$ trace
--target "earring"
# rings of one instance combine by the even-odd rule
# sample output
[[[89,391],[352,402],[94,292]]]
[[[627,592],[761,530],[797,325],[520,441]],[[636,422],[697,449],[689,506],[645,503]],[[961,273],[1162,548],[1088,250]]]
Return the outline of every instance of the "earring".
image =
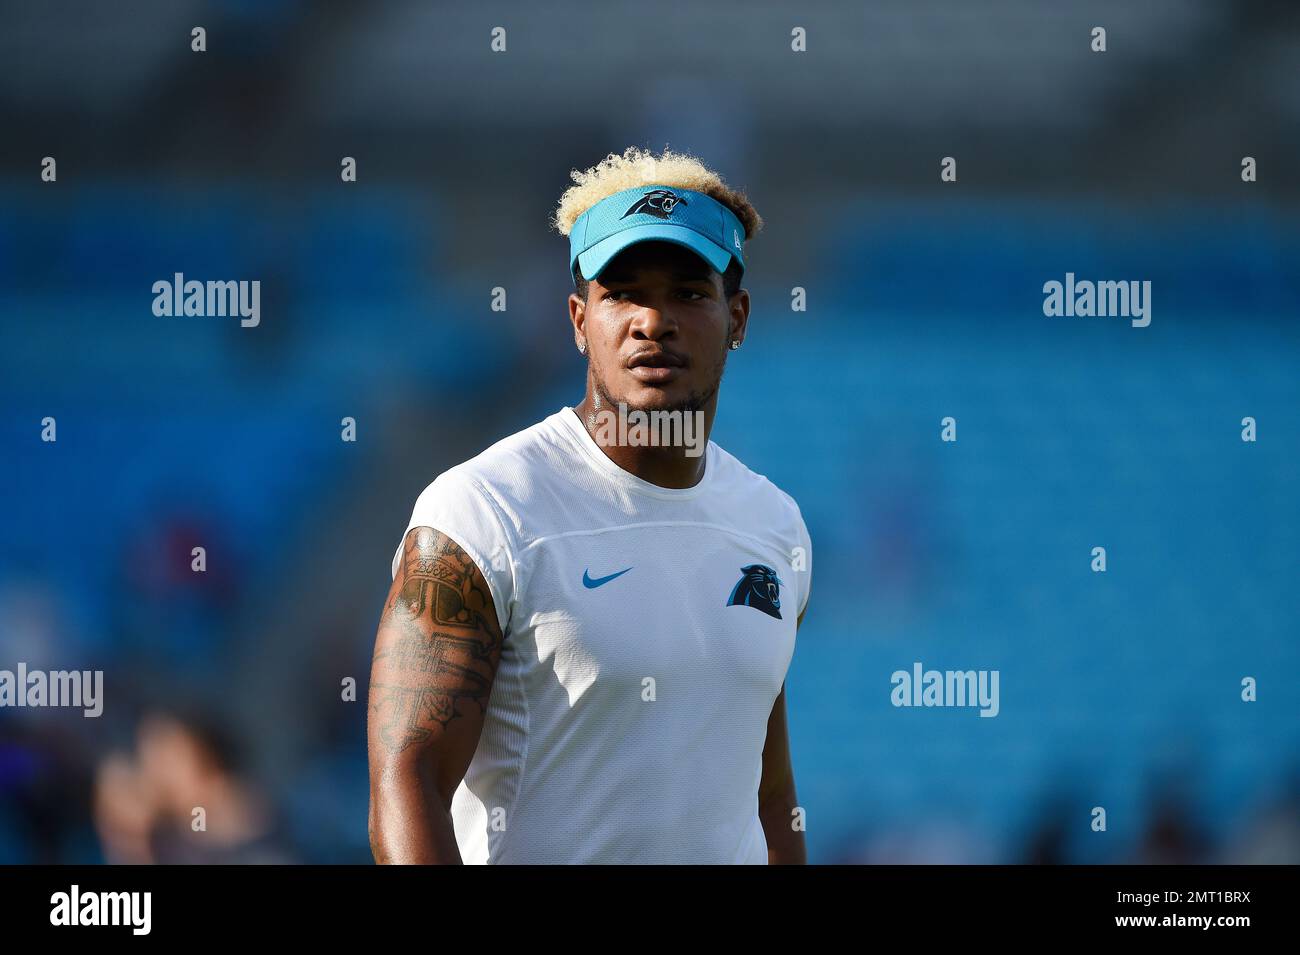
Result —
[[[586,341],[580,343],[578,347],[579,352],[584,355],[586,354],[587,346]]]
[[[739,348],[741,344],[741,341],[737,339],[734,339],[729,342],[729,347],[731,350],[735,350]]]

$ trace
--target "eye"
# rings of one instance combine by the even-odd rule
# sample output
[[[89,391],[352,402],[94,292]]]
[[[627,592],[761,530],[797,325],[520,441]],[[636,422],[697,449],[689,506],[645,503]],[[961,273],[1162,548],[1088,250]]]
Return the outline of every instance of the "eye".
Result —
[[[601,297],[605,300],[618,300],[618,296],[630,294],[627,290],[609,290]]]
[[[693,289],[682,289],[681,294],[692,301],[704,300],[707,296],[700,292]]]

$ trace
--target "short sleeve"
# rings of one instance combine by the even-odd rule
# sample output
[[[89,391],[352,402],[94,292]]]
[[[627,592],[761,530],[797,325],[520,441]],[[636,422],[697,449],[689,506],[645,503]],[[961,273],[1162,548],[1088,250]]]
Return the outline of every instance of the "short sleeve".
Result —
[[[796,562],[795,566],[799,587],[799,608],[797,616],[801,616],[806,608],[809,599],[812,574],[812,549],[810,536],[801,514],[798,514],[797,528],[798,546],[800,550],[796,552]]]
[[[514,594],[514,546],[497,509],[486,490],[470,475],[456,468],[442,474],[424,489],[415,502],[411,517],[395,551],[391,567],[391,577],[395,578],[401,559],[406,535],[414,527],[427,526],[439,531],[459,545],[477,566],[487,582],[502,633],[506,633]]]

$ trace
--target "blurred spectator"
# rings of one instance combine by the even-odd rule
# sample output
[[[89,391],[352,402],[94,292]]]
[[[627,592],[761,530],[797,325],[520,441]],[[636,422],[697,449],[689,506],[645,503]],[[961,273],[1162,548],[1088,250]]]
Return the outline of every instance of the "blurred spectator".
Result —
[[[1140,839],[1135,857],[1129,861],[1140,864],[1174,865],[1201,864],[1209,862],[1209,841],[1195,821],[1189,800],[1182,790],[1169,782],[1158,786],[1150,806],[1146,828]]]
[[[238,748],[213,718],[160,710],[146,715],[139,725],[134,753],[111,755],[100,764],[95,785],[95,817],[107,860],[118,863],[208,864],[286,863],[296,861],[268,798],[254,784],[242,776]]]
[[[1262,810],[1248,820],[1240,836],[1233,840],[1222,861],[1228,864],[1300,865],[1300,767],[1293,770],[1287,787],[1276,799],[1266,803]]]

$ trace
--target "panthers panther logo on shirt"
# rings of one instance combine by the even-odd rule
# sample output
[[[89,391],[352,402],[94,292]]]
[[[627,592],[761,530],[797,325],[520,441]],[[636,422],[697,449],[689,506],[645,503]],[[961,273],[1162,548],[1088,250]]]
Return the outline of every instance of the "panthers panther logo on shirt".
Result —
[[[733,589],[726,605],[739,605],[750,606],[781,620],[779,590],[781,582],[773,568],[760,564],[750,564],[741,568],[742,576]]]

